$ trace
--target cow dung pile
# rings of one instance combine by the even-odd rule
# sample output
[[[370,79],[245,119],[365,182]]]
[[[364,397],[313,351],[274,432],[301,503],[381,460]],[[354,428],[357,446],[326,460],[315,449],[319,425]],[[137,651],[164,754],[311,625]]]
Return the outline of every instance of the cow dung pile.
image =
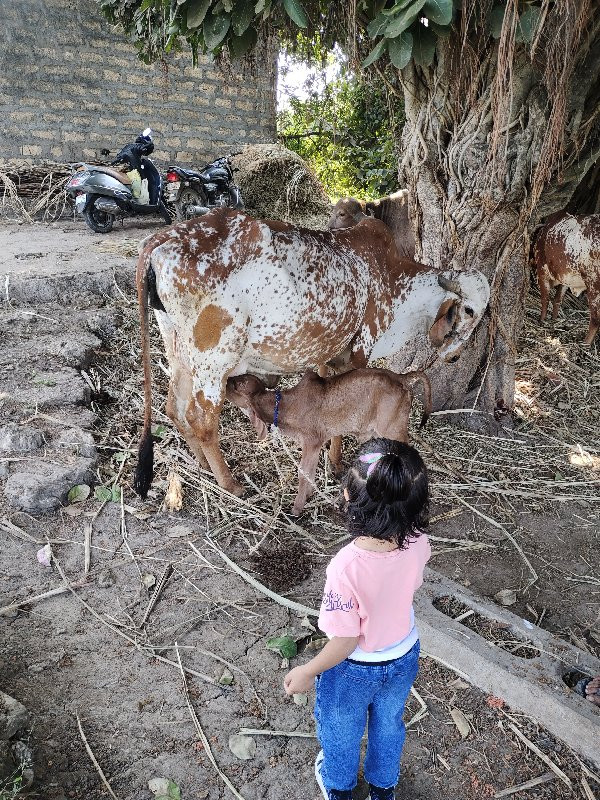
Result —
[[[300,156],[277,143],[246,145],[241,153],[233,158],[234,166],[240,170],[235,173],[235,178],[240,187],[248,212],[258,217],[283,220],[307,227],[318,228],[325,228],[332,208],[323,187]]]

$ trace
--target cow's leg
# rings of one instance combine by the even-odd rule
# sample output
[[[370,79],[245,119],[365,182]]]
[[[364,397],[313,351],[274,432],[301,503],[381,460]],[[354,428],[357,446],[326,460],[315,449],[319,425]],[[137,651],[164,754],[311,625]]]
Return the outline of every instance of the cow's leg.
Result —
[[[540,321],[544,323],[547,313],[551,283],[551,279],[548,267],[544,264],[542,264],[537,266],[536,270],[541,300],[541,308]]]
[[[301,514],[309,497],[313,494],[316,474],[322,442],[312,441],[303,441],[301,462],[298,469],[299,479],[298,491],[293,505],[292,514],[296,516]]]
[[[235,480],[220,450],[218,430],[220,413],[224,396],[224,389],[220,398],[213,400],[206,390],[213,388],[203,383],[201,389],[194,385],[194,391],[189,401],[186,411],[185,418],[193,432],[194,437],[199,441],[212,473],[220,486],[234,495],[241,496],[244,492],[244,487]]]
[[[551,318],[553,322],[557,319],[560,306],[562,302],[568,287],[564,285],[558,285],[553,300],[552,313]]]
[[[201,444],[195,436],[192,428],[187,421],[186,413],[192,394],[192,376],[185,370],[171,367],[172,372],[165,411],[185,441],[202,468],[210,471],[210,467],[203,450]]]

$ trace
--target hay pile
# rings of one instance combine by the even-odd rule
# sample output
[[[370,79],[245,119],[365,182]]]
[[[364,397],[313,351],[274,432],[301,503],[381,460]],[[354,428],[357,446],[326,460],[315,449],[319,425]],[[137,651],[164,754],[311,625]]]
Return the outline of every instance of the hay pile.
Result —
[[[271,143],[245,146],[241,153],[233,158],[233,165],[240,170],[236,174],[236,181],[240,187],[248,212],[258,217],[278,219],[308,227],[325,228],[330,213],[331,205],[322,186],[301,157],[279,144]]]
[[[33,218],[38,217],[45,221],[57,220],[70,207],[65,188],[73,170],[69,164],[46,161],[32,164],[24,160],[16,159],[0,162],[0,218],[31,222]]]

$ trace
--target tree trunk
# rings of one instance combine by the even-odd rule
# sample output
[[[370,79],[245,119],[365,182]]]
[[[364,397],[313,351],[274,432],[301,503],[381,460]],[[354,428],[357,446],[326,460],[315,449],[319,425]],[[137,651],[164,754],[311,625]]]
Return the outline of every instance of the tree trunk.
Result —
[[[407,122],[403,134],[403,159],[399,167],[400,183],[409,188],[413,217],[416,221],[417,260],[442,269],[479,269],[490,281],[491,295],[488,311],[457,363],[448,365],[436,359],[429,369],[435,409],[474,409],[476,413],[451,417],[472,427],[494,431],[510,426],[514,399],[516,347],[524,318],[530,271],[529,264],[530,234],[542,215],[564,208],[577,184],[569,181],[545,197],[543,210],[540,203],[524,211],[530,190],[531,174],[548,124],[546,98],[532,64],[523,58],[515,63],[512,75],[512,99],[510,120],[501,143],[502,159],[495,159],[490,144],[494,126],[493,93],[496,53],[492,52],[480,65],[480,86],[474,76],[471,97],[458,97],[452,83],[453,71],[450,60],[459,50],[450,43],[443,48],[434,67],[424,69],[411,65],[402,74]]]

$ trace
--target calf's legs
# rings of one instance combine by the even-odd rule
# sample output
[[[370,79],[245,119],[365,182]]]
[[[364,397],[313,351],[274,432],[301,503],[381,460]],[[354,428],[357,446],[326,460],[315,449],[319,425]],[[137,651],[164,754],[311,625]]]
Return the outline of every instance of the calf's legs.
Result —
[[[299,477],[299,482],[298,491],[294,502],[292,511],[293,515],[297,516],[301,514],[309,497],[313,494],[317,467],[321,448],[323,443],[311,440],[312,441],[304,441],[302,445],[302,455],[298,471]]]

